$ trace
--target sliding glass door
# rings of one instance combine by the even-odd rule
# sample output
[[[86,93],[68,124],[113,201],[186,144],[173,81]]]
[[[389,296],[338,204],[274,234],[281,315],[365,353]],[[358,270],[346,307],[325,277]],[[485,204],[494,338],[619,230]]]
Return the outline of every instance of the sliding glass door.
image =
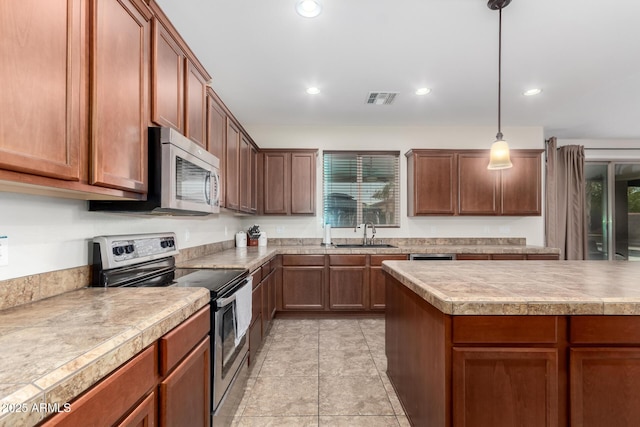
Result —
[[[587,259],[640,260],[640,163],[622,162],[585,162],[586,189],[587,241],[588,246]]]

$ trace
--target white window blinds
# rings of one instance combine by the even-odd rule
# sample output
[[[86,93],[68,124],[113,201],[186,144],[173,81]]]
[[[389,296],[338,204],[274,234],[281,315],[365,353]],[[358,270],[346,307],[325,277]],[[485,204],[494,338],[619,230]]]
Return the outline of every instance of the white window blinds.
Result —
[[[352,227],[365,222],[372,222],[377,226],[400,227],[399,151],[379,152],[325,151],[323,155],[324,177],[324,221],[334,227]]]

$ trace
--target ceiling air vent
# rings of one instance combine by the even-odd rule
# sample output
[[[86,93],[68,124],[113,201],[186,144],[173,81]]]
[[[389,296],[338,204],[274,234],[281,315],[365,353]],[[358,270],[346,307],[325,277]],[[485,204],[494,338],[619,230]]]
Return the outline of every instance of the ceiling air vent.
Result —
[[[399,92],[370,92],[367,99],[366,104],[384,105],[388,105],[392,104]]]

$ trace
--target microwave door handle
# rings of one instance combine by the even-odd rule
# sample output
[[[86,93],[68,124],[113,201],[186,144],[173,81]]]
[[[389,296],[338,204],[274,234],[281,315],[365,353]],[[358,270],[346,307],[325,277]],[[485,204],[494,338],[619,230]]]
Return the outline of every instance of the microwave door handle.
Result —
[[[214,195],[213,205],[218,207],[219,203],[220,185],[219,175],[215,172],[211,174],[213,176],[214,180],[214,190],[215,188]]]
[[[211,180],[211,173],[209,172],[206,177],[205,179],[204,186],[204,192],[205,198],[207,205],[211,205],[211,199],[210,195],[211,185],[210,186]]]
[[[217,307],[220,308],[224,307],[235,301],[236,297],[235,294],[227,298],[222,298],[217,300]]]

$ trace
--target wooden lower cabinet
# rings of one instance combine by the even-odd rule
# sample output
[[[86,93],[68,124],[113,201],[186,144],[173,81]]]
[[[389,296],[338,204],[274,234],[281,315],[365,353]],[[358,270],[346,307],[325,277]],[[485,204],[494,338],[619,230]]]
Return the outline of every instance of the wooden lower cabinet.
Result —
[[[368,278],[367,259],[367,255],[329,255],[329,305],[331,310],[364,310],[368,307],[369,293]]]
[[[135,408],[121,423],[117,424],[118,427],[152,427],[156,425],[156,403],[157,397],[154,391],[152,392],[139,404]]]
[[[101,426],[114,425],[126,415],[134,412],[139,409],[144,413],[144,408],[139,408],[138,402],[144,401],[148,396],[153,394],[158,377],[157,365],[158,355],[158,345],[153,344],[116,370],[72,402],[70,412],[61,412],[47,419],[41,426],[50,427],[56,426],[60,427],[91,426],[89,425]]]
[[[370,255],[369,282],[369,308],[372,310],[384,310],[386,305],[385,298],[385,276],[382,267],[382,262],[386,260],[407,260],[407,255]]]
[[[519,427],[558,426],[558,355],[555,348],[462,348],[454,347],[452,355],[453,426]],[[499,401],[499,410],[495,405]]]
[[[607,347],[602,348],[579,348],[571,349],[570,356],[570,391],[571,425],[576,427],[619,426],[637,426],[640,419],[640,402],[638,398],[638,384],[640,384],[640,347],[626,348]]]
[[[211,365],[210,340],[208,335],[165,379],[159,383],[160,421],[159,425],[168,427],[181,425],[190,426],[208,426],[210,421],[210,369]]]
[[[170,427],[175,426],[210,427],[210,342],[209,338],[210,320],[210,309],[208,305],[131,359],[70,403],[72,411],[58,413],[46,419],[40,425],[46,427],[108,426],[149,427],[156,425]]]
[[[387,274],[386,340],[387,372],[412,424],[416,426],[498,426],[565,427],[636,426],[640,417],[640,401],[637,396],[640,376],[640,316],[579,315],[575,316],[452,316],[443,313]]]
[[[281,272],[282,276],[281,285],[281,294],[278,301],[279,305],[283,311],[298,310],[308,311],[309,310],[324,310],[327,305],[326,296],[326,280],[325,255],[283,255]]]

